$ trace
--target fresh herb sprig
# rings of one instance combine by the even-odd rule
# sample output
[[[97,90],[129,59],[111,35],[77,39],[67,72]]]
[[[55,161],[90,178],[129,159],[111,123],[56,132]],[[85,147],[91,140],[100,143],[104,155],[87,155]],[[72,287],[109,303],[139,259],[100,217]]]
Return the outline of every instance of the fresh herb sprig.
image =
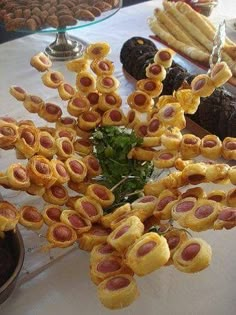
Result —
[[[121,204],[136,199],[137,195],[133,195],[127,198],[126,196],[136,191],[140,191],[150,177],[153,171],[153,166],[152,162],[146,161],[140,161],[126,158],[131,149],[142,144],[142,138],[136,136],[134,132],[123,127],[105,126],[107,127],[100,127],[95,130],[93,134],[94,153],[99,160],[102,170],[102,182],[109,188],[111,188],[121,181],[123,178],[127,177],[125,181],[120,184],[113,192],[116,198],[115,204]]]

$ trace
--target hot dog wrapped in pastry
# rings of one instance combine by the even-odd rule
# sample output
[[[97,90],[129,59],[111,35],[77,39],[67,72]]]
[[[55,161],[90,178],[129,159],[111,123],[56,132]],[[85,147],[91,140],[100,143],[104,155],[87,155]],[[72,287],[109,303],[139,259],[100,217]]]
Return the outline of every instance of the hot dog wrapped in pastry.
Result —
[[[138,198],[138,199],[134,201],[131,205],[131,207],[136,216],[143,222],[149,217],[152,215],[155,208],[157,202],[157,198],[154,196],[150,195],[146,195],[146,196]]]
[[[236,160],[236,138],[228,137],[227,137],[223,140],[222,147],[222,155],[224,159],[229,160]]]
[[[104,93],[109,93],[114,92],[119,88],[120,82],[112,75],[104,75],[97,77],[96,87],[99,92]]]
[[[172,218],[176,221],[183,227],[187,227],[186,222],[186,218],[189,213],[194,209],[197,203],[197,202],[196,198],[192,197],[187,197],[177,202],[172,206],[171,213]]]
[[[62,222],[74,229],[76,231],[77,235],[79,235],[90,230],[92,226],[91,222],[87,219],[81,216],[74,210],[63,210],[61,213],[60,218],[61,222]]]
[[[76,91],[74,87],[69,84],[69,83],[64,82],[60,84],[58,88],[58,93],[61,99],[64,100],[68,100],[70,99],[75,95]]]
[[[55,183],[59,184],[63,184],[67,183],[70,179],[70,177],[67,171],[63,162],[59,160],[51,160],[51,163],[53,175],[56,180]]]
[[[89,100],[84,96],[77,93],[73,98],[68,101],[67,110],[69,114],[75,117],[79,117],[80,114],[89,110],[90,106]]]
[[[173,256],[173,262],[175,267],[180,271],[188,273],[193,273],[198,272],[206,268],[207,268],[211,261],[212,253],[212,251],[210,245],[203,240],[198,238],[192,238],[183,243],[178,249]]]
[[[129,247],[126,254],[125,263],[139,276],[143,276],[148,274],[158,269],[167,263],[170,257],[170,252],[169,247],[167,241],[164,237],[157,234],[158,233],[150,232],[143,235],[135,241],[135,243]]]
[[[101,120],[101,116],[98,112],[94,111],[86,111],[79,115],[78,120],[78,125],[81,129],[85,130],[89,130],[94,129],[100,124]]]
[[[212,68],[210,76],[213,83],[215,87],[219,87],[226,83],[232,76],[232,73],[229,67],[226,62],[222,61],[218,63]]]
[[[154,103],[151,97],[146,93],[138,90],[133,92],[128,96],[127,101],[128,105],[133,109],[136,110],[141,113],[150,111]]]
[[[79,159],[72,157],[70,158],[68,158],[65,162],[65,167],[70,178],[73,182],[82,182],[85,178],[87,174],[87,169],[84,163]]]
[[[212,191],[207,194],[207,198],[208,200],[212,200],[217,202],[220,203],[225,204],[226,200],[226,193],[222,190],[214,190]]]
[[[161,81],[151,78],[146,78],[148,79],[144,79],[137,81],[136,88],[138,90],[143,91],[152,97],[152,98],[157,97],[160,95],[163,89],[163,85],[161,82]]]
[[[169,68],[171,66],[173,59],[173,57],[175,53],[172,49],[167,48],[163,48],[158,50],[154,57],[154,62],[161,65],[165,68]]]
[[[135,279],[131,275],[125,274],[120,274],[115,276],[108,278],[101,282],[98,286],[98,295],[99,299],[104,306],[110,309],[120,309],[128,306],[135,301],[139,293]]]
[[[43,219],[45,223],[45,224],[50,225],[60,222],[60,218],[62,210],[59,206],[51,204],[52,205],[49,205],[45,206],[41,214],[42,214]]]
[[[170,190],[166,189],[167,190],[162,191],[159,196],[154,210],[153,215],[161,220],[166,220],[171,218],[171,211],[173,206],[177,200],[178,198],[178,192],[174,190]]]
[[[114,210],[114,211],[108,214],[102,216],[101,219],[101,223],[104,227],[109,228],[111,227],[111,222],[123,215],[131,212],[131,207],[130,203],[127,203],[115,209]]]
[[[122,252],[128,248],[131,244],[135,242],[136,239],[140,238],[144,231],[144,226],[138,217],[134,216],[130,216],[132,217],[129,217],[121,224],[115,229],[110,234],[107,239],[107,242],[119,252]]]
[[[64,79],[64,77],[61,72],[57,71],[46,71],[42,76],[42,81],[44,84],[46,86],[50,88],[57,88],[63,83]]]
[[[94,199],[104,208],[108,207],[113,204],[113,203],[115,199],[114,194],[106,187],[102,185],[98,184],[92,184],[90,185],[89,185],[86,192],[86,196],[88,196]]]
[[[24,89],[18,86],[11,86],[9,90],[10,93],[16,100],[20,101],[24,101],[26,97],[27,93]]]
[[[108,110],[103,114],[102,119],[102,126],[119,126],[126,125],[127,121],[125,116],[122,110],[118,108],[115,108],[113,109]]]
[[[78,73],[76,77],[76,86],[78,90],[84,93],[89,93],[87,92],[91,91],[95,90],[96,85],[96,81],[95,76],[91,73],[87,71],[82,71]]]
[[[77,199],[74,206],[76,211],[83,217],[87,219],[93,223],[99,221],[103,214],[103,210],[101,206],[97,201],[92,198],[84,196],[84,197]]]
[[[60,106],[57,105],[52,103],[46,103],[42,105],[38,114],[40,117],[49,122],[56,122],[62,115],[62,111],[60,107]]]
[[[214,92],[215,88],[214,84],[211,78],[206,74],[201,74],[197,76],[196,76],[191,83],[192,90],[194,94],[195,95],[201,97],[207,97],[211,95]]]
[[[187,227],[194,231],[204,231],[213,227],[213,224],[217,217],[219,212],[220,212],[220,206],[216,201],[203,199],[198,199],[197,203],[193,209],[187,215],[185,219],[185,223]]]
[[[45,249],[49,249],[54,247],[65,248],[73,245],[77,239],[77,235],[73,228],[63,223],[55,223],[51,225],[50,225],[47,232],[47,238],[50,243],[50,244],[45,246]]]
[[[186,125],[186,121],[184,115],[184,111],[179,103],[175,102],[177,103],[168,103],[162,106],[159,111],[157,115],[157,116],[165,126],[169,127],[175,127],[180,129],[180,130],[184,129]]]
[[[18,139],[18,125],[17,127],[14,123],[10,123],[0,119],[0,148],[5,149],[5,150],[9,149],[13,148],[15,143]]]
[[[178,128],[174,127],[170,129],[166,129],[162,135],[161,136],[161,142],[163,146],[165,146],[166,149],[173,150],[178,150],[181,143],[182,138],[182,134]]]
[[[85,58],[92,59],[92,60],[97,59],[103,58],[107,56],[110,52],[110,46],[108,43],[104,42],[96,42],[98,43],[90,44],[86,49],[85,54]]]
[[[160,64],[156,63],[150,63],[146,68],[146,77],[149,78],[160,81],[163,81],[165,79],[166,75],[166,71],[164,66]]]
[[[111,92],[109,93],[102,93],[100,97],[99,98],[98,104],[98,108],[103,111],[106,111],[114,108],[118,108],[121,107],[122,101],[122,100],[119,94],[115,92]]]
[[[63,161],[73,156],[74,152],[74,147],[72,142],[66,137],[61,137],[63,138],[57,138],[56,141],[57,152],[56,153],[59,159]]]
[[[57,150],[55,139],[51,134],[46,131],[40,131],[39,134],[39,147],[38,154],[44,156],[49,159],[50,159],[56,154]]]
[[[115,67],[113,63],[109,60],[104,58],[105,59],[96,59],[98,58],[94,59],[90,65],[90,67],[94,73],[98,76],[105,75],[112,75],[115,69]]]
[[[210,166],[206,166],[206,164],[199,162],[201,163],[190,164],[185,167],[182,172],[182,176],[183,180],[185,180],[189,183],[193,185],[197,185],[204,182],[209,180],[209,179],[206,174]]]
[[[25,97],[23,104],[26,110],[31,113],[39,113],[42,107],[45,104],[42,98],[38,96],[34,95],[27,94]]]
[[[19,223],[27,228],[34,230],[37,230],[41,228],[44,222],[41,214],[37,209],[37,208],[30,206],[24,206],[20,208],[20,214]]]
[[[188,236],[186,232],[182,230],[178,229],[172,229],[163,234],[163,235],[166,239],[169,247],[170,253],[170,257],[166,265],[174,264],[173,263],[173,256],[176,251],[184,242],[188,240]]]
[[[39,148],[39,132],[37,128],[33,126],[25,125],[21,125],[18,129],[18,138],[16,139],[15,146],[17,150],[22,156],[23,157],[29,158],[33,156],[34,154],[38,152]]]
[[[213,135],[206,135],[201,139],[200,150],[201,155],[205,157],[206,158],[214,160],[217,159],[221,156],[222,145],[221,141],[217,136]]]
[[[38,71],[43,72],[47,71],[52,66],[52,62],[51,61],[44,53],[40,52],[32,57],[30,61],[31,66],[38,70]]]
[[[69,198],[67,189],[63,186],[59,184],[55,184],[46,189],[42,197],[43,197],[44,200],[49,203],[62,206],[63,205],[67,202],[68,198]]]
[[[20,216],[20,215],[16,207],[10,203],[6,201],[0,201],[0,232],[6,232],[4,231],[14,230],[19,220]]]
[[[214,229],[216,230],[220,230],[224,228],[227,229],[231,229],[235,227],[236,225],[236,210],[235,208],[225,207],[220,212],[215,222],[214,223]]]
[[[184,134],[182,138],[181,144],[180,147],[180,152],[183,159],[191,159],[199,155],[200,153],[200,146],[201,140],[197,137],[195,135],[189,134]]]
[[[177,151],[173,151],[165,149],[163,150],[161,150],[156,153],[153,160],[154,166],[157,168],[163,169],[164,168],[170,168],[174,166],[175,162],[175,161],[178,157],[179,153]]]
[[[6,174],[0,175],[0,184],[8,186],[12,189],[23,190],[25,190],[31,186],[29,175],[26,167],[18,163],[12,163],[7,169],[5,173]]]
[[[101,165],[100,167],[99,161],[95,156],[91,155],[86,155],[82,160],[85,165],[87,169],[87,176],[88,178],[92,178],[97,176],[101,174],[102,172]]]
[[[162,135],[165,129],[164,124],[160,118],[158,117],[153,117],[152,119],[148,121],[147,130],[147,136],[152,137],[158,137]]]

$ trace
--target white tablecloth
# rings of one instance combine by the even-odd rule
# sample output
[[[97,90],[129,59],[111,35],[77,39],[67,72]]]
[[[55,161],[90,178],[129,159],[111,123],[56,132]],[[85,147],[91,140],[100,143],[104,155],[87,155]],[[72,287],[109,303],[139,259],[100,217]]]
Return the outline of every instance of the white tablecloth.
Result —
[[[213,258],[210,267],[201,273],[191,275],[180,273],[172,267],[163,268],[146,277],[137,279],[140,290],[140,298],[127,309],[115,312],[115,314],[152,315],[160,314],[165,315],[189,315],[193,314],[210,315],[236,315],[236,275],[235,230],[230,231],[210,232],[205,232],[200,235],[211,244],[213,251]],[[17,288],[10,299],[0,306],[0,315],[8,315],[77,314],[89,315],[94,314],[111,314],[99,302],[96,295],[96,288],[89,279],[89,258],[87,253],[77,250],[30,281]],[[30,57],[40,51],[44,50],[45,46],[53,40],[54,35],[36,34],[0,45],[0,116],[7,115],[20,119],[32,119],[37,122],[41,122],[35,116],[26,112],[22,106],[9,95],[8,90],[9,86],[15,84],[21,86],[31,93],[42,96],[46,100],[54,100],[55,91],[49,90],[42,86],[40,76],[29,64]],[[152,15],[154,8],[162,2],[157,0],[126,8],[121,10],[113,17],[101,23],[82,29],[71,31],[71,35],[82,38],[90,42],[105,41],[109,42],[112,48],[112,52],[109,58],[115,62],[116,70],[115,76],[122,82],[121,95],[125,98],[134,87],[134,81],[124,77],[119,59],[119,53],[124,41],[133,36],[141,36],[148,37],[151,33],[146,22],[148,17]],[[230,0],[221,3],[212,17],[219,20],[219,15],[232,18],[235,4]],[[0,165],[3,170],[15,158],[6,152],[0,152]],[[65,72],[64,63],[54,63],[53,68]],[[74,79],[74,75],[67,72],[66,77],[71,83]]]

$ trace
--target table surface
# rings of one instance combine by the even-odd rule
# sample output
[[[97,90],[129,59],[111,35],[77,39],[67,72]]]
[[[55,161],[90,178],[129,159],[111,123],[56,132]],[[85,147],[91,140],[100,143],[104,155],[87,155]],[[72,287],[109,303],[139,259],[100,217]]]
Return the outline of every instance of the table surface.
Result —
[[[209,242],[213,250],[213,257],[211,265],[204,271],[198,274],[186,274],[178,272],[172,267],[163,268],[145,277],[137,279],[140,290],[140,296],[129,308],[119,311],[115,311],[115,314],[132,314],[139,315],[143,314],[182,315],[198,314],[207,315],[232,315],[236,313],[236,276],[235,267],[236,263],[235,242],[236,230],[229,231],[206,231],[199,236]],[[88,253],[76,250],[43,272],[32,280],[17,288],[11,297],[0,308],[0,315],[7,315],[78,314],[90,315],[94,313],[107,315],[111,313],[100,304],[96,295],[96,288],[89,278],[89,257]],[[56,92],[42,87],[40,76],[29,64],[30,57],[45,48],[53,39],[53,34],[45,35],[35,34],[0,45],[0,76],[1,80],[0,89],[0,116],[7,115],[20,119],[32,119],[37,123],[41,122],[35,116],[26,112],[23,107],[10,96],[8,92],[9,86],[16,84],[22,86],[29,92],[41,96],[46,100],[53,100]],[[85,39],[91,42],[108,41],[113,51],[109,57],[115,63],[116,69],[115,75],[121,82],[120,94],[125,98],[134,88],[134,81],[124,75],[119,59],[119,53],[124,41],[133,36],[140,36],[147,37],[151,34],[146,21],[152,14],[154,8],[161,5],[161,0],[144,3],[122,9],[114,17],[96,25],[79,30],[70,31],[70,35]],[[232,0],[224,0],[215,11],[212,18],[217,20],[222,17],[233,18],[234,5]],[[0,152],[1,169],[5,169],[14,159],[14,156]],[[64,63],[54,63],[53,68],[65,73]],[[67,72],[66,77],[71,83],[74,79],[74,75]]]

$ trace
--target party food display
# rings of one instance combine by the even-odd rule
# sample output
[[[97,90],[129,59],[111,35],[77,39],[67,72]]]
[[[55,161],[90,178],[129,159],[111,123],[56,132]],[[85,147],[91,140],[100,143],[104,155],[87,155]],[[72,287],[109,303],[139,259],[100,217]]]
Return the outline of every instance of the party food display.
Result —
[[[16,1],[8,1],[2,0],[0,3],[0,22],[3,22],[7,31],[14,31],[20,29],[27,29],[31,31],[35,31],[44,29],[50,27],[57,29],[76,25],[81,21],[94,21],[97,17],[101,16],[103,12],[111,10],[119,5],[119,1],[115,0],[100,1],[96,0],[89,1],[85,0],[58,0],[24,1],[20,0]]]
[[[194,95],[195,103],[192,101],[193,110],[188,117],[209,132],[216,135],[222,140],[227,136],[232,137],[236,137],[235,121],[236,117],[235,112],[235,104],[236,100],[235,96],[228,91],[223,87],[217,87],[210,96],[199,98]],[[120,59],[124,69],[127,72],[137,80],[147,79],[147,75],[150,77],[149,69],[154,61],[154,56],[157,51],[152,41],[146,38],[140,37],[132,37],[123,44],[120,55]],[[174,91],[177,98],[185,98],[181,105],[185,104],[189,107],[188,97],[192,94],[177,90],[182,86],[188,86],[193,80],[196,75],[192,75],[188,71],[173,60],[170,68],[166,69],[166,75],[162,82],[163,86],[161,95],[170,95],[170,101]],[[224,68],[225,63],[224,62],[215,68],[217,69],[220,67]],[[194,113],[194,106],[198,109]],[[148,71],[149,74],[145,73]]]
[[[128,113],[121,109],[122,100],[119,94],[119,82],[115,75],[114,66],[108,57],[110,46],[106,43],[100,42],[89,45],[81,58],[67,63],[68,70],[76,72],[75,86],[65,82],[63,74],[53,70],[49,58],[41,53],[32,57],[31,64],[41,75],[43,85],[56,90],[70,116],[63,116],[62,108],[58,105],[45,102],[36,95],[32,98],[24,88],[16,86],[10,88],[11,95],[27,110],[53,126],[38,127],[30,120],[19,121],[0,118],[0,146],[2,150],[15,150],[17,159],[21,159],[21,163],[14,163],[0,173],[0,185],[5,189],[11,189],[38,196],[47,202],[42,209],[31,205],[22,205],[19,209],[7,201],[0,201],[0,229],[1,233],[15,228],[18,223],[29,229],[40,230],[44,223],[47,227],[46,237],[48,241],[42,250],[49,250],[54,247],[65,248],[77,243],[80,249],[90,252],[90,277],[97,287],[99,299],[104,306],[111,309],[123,308],[135,301],[139,293],[135,277],[149,274],[162,267],[172,265],[181,272],[194,273],[206,269],[211,262],[212,252],[211,246],[201,238],[191,237],[188,230],[197,231],[230,229],[236,226],[235,187],[226,192],[217,189],[208,194],[200,187],[185,187],[204,183],[236,183],[235,168],[225,163],[236,160],[236,138],[228,137],[222,141],[212,134],[203,138],[181,132],[186,126],[185,114],[192,114],[196,112],[201,99],[207,97],[219,86],[228,80],[230,69],[224,62],[217,64],[213,70],[220,67],[227,75],[218,78],[200,74],[187,86],[182,86],[171,95],[161,95],[166,74],[172,63],[174,52],[168,48],[164,48],[155,53],[153,60],[146,68],[146,79],[137,81],[135,90],[127,97]],[[170,169],[169,175],[152,180],[152,173],[159,170]],[[210,159],[212,163],[201,161],[194,161],[199,156]],[[224,159],[224,164],[217,161],[220,157]]]

